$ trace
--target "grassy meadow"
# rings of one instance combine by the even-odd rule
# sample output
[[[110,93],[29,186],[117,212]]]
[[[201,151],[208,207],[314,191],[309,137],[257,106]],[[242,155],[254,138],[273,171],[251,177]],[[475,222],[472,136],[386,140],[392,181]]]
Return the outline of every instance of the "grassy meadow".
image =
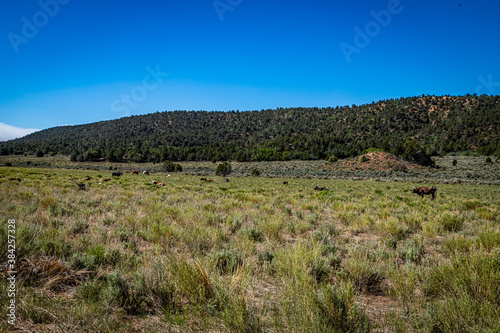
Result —
[[[230,177],[230,181],[207,174],[214,182],[204,182],[196,175],[154,173],[150,175],[125,174],[108,182],[98,182],[102,178],[111,178],[111,171],[24,168],[0,166],[0,264],[7,261],[7,220],[16,219],[17,292],[16,299],[17,328],[28,331],[83,332],[195,332],[500,332],[500,186],[493,185],[360,181],[351,180],[253,177]],[[0,331],[13,328],[7,323],[7,282],[3,277],[0,282]],[[412,186],[437,186],[437,197],[433,202],[429,195],[422,199],[410,191]],[[79,191],[72,179],[87,184],[87,191]],[[326,191],[314,191],[314,185],[326,187]],[[163,182],[165,186],[153,185],[152,180]]]

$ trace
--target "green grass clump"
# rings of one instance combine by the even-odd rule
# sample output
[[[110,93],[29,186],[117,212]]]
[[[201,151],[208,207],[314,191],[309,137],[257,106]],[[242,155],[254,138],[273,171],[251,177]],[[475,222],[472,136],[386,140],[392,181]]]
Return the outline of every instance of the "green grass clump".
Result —
[[[347,332],[370,332],[371,325],[367,315],[355,302],[355,286],[351,283],[345,281],[335,285],[328,284],[321,287],[317,292],[314,299],[317,307],[320,322],[318,326],[321,327],[321,331],[336,332],[340,333]]]
[[[212,260],[214,263],[217,270],[222,274],[231,274],[235,273],[237,269],[243,265],[243,257],[239,254],[237,250],[223,250],[216,253],[212,256]]]
[[[456,232],[461,230],[464,224],[464,217],[461,215],[457,213],[449,212],[444,212],[437,216],[436,219],[437,223],[442,226],[444,230],[451,232]]]

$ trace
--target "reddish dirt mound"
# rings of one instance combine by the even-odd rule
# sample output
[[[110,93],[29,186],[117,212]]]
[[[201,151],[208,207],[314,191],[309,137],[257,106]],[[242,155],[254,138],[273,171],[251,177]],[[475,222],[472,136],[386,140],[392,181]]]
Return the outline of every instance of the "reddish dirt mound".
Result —
[[[354,158],[343,159],[331,164],[325,165],[323,168],[335,170],[353,170],[376,171],[387,171],[391,170],[396,171],[406,171],[411,170],[415,172],[426,170],[424,167],[415,163],[412,163],[388,153],[382,152],[370,152]],[[366,161],[362,162],[364,156]]]

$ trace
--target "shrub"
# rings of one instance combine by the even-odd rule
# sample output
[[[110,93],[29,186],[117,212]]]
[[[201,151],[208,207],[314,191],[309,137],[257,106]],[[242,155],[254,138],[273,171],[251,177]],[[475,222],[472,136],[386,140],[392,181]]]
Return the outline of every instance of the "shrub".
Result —
[[[367,155],[362,155],[360,161],[362,163],[364,163],[368,161],[369,159],[365,156]]]
[[[218,252],[213,255],[212,259],[215,263],[216,269],[222,274],[233,274],[239,267],[243,265],[243,260],[242,256],[238,254],[237,250],[223,250]]]
[[[399,172],[407,172],[407,170],[408,170],[406,165],[405,164],[401,162],[398,162],[394,164],[393,169],[394,171]]]
[[[314,277],[314,278],[318,283],[325,280],[329,275],[330,271],[330,264],[326,257],[320,256],[313,263],[309,269],[308,273]]]
[[[456,159],[454,159],[452,163],[453,166],[457,166],[458,163]]]
[[[273,253],[268,250],[263,251],[265,252],[259,252],[258,255],[258,259],[260,264],[262,265],[265,263],[269,264],[270,266],[273,262],[273,260],[275,256]]]
[[[263,239],[261,231],[258,228],[254,226],[250,226],[249,228],[245,230],[245,233],[248,237],[251,240],[259,242]]]
[[[327,161],[330,163],[334,163],[338,161],[338,157],[334,155],[330,155]]]
[[[429,314],[433,332],[496,332],[500,327],[498,320],[500,316],[500,251],[492,254],[485,254],[479,253],[468,256],[456,256],[450,264],[438,266],[425,275],[422,288],[425,294],[437,297],[430,309]]]
[[[79,221],[76,221],[73,227],[73,232],[75,235],[81,233],[85,232],[89,226],[87,222],[82,220],[77,220]]]
[[[353,284],[349,282],[342,282],[336,285],[323,285],[317,292],[314,299],[320,320],[320,324],[325,329],[320,331],[337,332],[369,332],[371,327],[368,317],[358,306],[355,302],[355,288]]]
[[[489,157],[487,157],[485,161],[485,163],[489,163],[487,164],[492,163],[492,159]]]
[[[452,232],[456,232],[461,230],[463,226],[464,222],[464,217],[456,213],[448,212],[444,212],[437,217],[437,222],[442,226],[444,230]]]
[[[182,166],[179,164],[174,163],[171,161],[168,160],[163,163],[162,170],[164,172],[182,172]]]
[[[216,171],[216,175],[219,176],[225,177],[226,175],[230,174],[232,170],[230,162],[226,161],[218,165]]]
[[[143,288],[140,288],[140,284],[136,284],[135,286],[131,286],[124,278],[122,278],[119,272],[115,271],[108,275],[107,280],[107,288],[105,291],[107,302],[112,305],[116,305],[124,309],[126,313],[132,315],[140,313],[143,311],[146,304],[146,295]]]
[[[253,176],[258,176],[260,175],[260,171],[256,169],[252,169],[251,174]]]

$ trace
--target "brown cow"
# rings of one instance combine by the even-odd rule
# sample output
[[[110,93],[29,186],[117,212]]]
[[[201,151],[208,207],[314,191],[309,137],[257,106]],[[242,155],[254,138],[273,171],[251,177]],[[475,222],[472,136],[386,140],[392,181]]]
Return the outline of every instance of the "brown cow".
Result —
[[[87,181],[91,180],[91,177],[84,177],[86,178],[83,178],[80,180]]]
[[[22,180],[18,177],[13,177],[15,178],[9,178],[10,181],[16,181],[20,182]]]
[[[283,184],[284,185],[288,185],[288,181],[284,181]]]
[[[132,170],[132,174],[139,174],[139,171],[136,170]]]
[[[159,186],[165,186],[165,184],[160,182],[155,185]]]
[[[200,178],[201,181],[206,181],[208,179],[206,178]]]
[[[109,178],[105,178],[107,179],[101,179],[98,181],[103,182],[107,182],[112,180]]]
[[[435,194],[437,190],[435,187],[420,187],[418,188],[414,187],[412,193],[415,193],[421,196],[423,200],[425,194],[426,195],[432,195],[432,200],[436,199],[435,198]]]

